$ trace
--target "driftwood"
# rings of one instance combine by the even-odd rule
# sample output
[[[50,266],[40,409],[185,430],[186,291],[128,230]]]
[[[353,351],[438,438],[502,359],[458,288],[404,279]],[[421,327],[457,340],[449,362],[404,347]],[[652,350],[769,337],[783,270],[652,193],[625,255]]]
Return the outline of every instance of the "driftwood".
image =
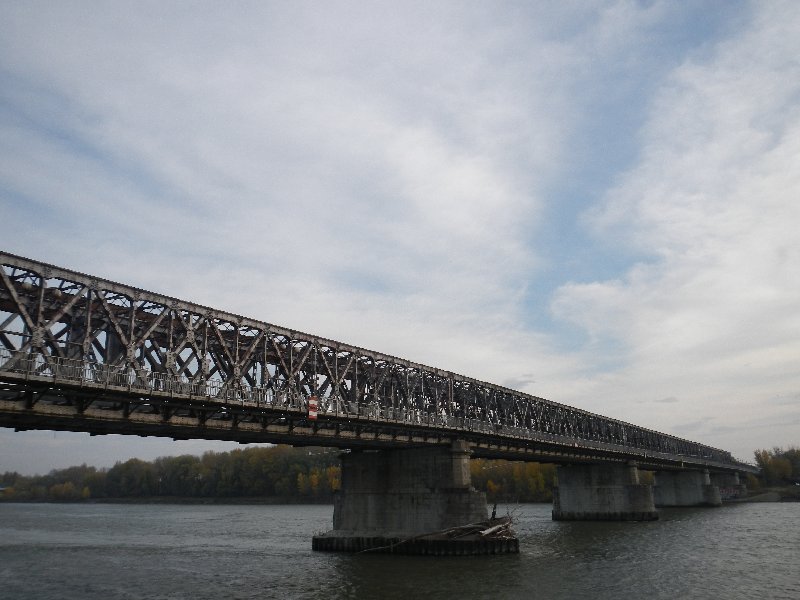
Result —
[[[500,531],[506,529],[510,526],[510,522],[505,522],[498,525],[489,528],[479,532],[480,536],[487,536]]]
[[[389,545],[362,550],[361,553],[380,551],[393,548],[413,540],[428,539],[432,540],[441,539],[462,539],[466,541],[471,537],[475,539],[507,539],[514,538],[515,534],[511,529],[512,519],[510,515],[481,522],[468,524],[443,530],[426,533],[399,540]]]

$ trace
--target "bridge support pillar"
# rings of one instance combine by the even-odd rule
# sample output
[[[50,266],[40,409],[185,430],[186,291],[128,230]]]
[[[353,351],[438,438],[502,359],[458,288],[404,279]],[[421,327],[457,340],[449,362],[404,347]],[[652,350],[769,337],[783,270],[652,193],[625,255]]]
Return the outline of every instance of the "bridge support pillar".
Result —
[[[712,484],[708,470],[700,471],[686,470],[688,471],[659,471],[655,473],[654,495],[656,506],[663,507],[686,507],[705,506],[716,507],[722,504],[719,487]]]
[[[745,484],[741,483],[739,473],[725,473],[715,472],[710,475],[711,484],[718,486],[720,495],[722,501],[726,501],[745,497],[747,494],[747,488]]]
[[[558,485],[554,492],[552,520],[622,521],[645,521],[658,519],[658,514],[655,509],[651,486],[639,483],[638,469],[635,463],[624,465],[571,465],[559,466],[557,470]]]
[[[400,546],[399,542],[452,527],[485,521],[488,517],[485,494],[472,489],[469,465],[470,448],[467,442],[456,441],[449,447],[441,447],[352,452],[341,455],[342,467],[341,488],[334,500],[333,530],[314,537],[312,547],[317,550],[356,551],[398,545],[397,552],[420,545],[417,540]],[[426,549],[434,553],[450,553],[436,544],[428,544]],[[420,553],[427,553],[424,547]]]

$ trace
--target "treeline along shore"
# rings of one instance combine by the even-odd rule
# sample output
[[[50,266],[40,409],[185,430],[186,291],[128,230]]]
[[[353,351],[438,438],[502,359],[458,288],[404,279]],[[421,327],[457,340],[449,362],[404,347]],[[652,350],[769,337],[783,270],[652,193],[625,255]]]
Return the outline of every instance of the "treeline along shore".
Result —
[[[159,458],[151,462],[135,459],[119,462],[107,470],[85,465],[52,471],[46,475],[26,476],[11,471],[0,475],[0,500],[16,502],[132,501],[263,502],[332,502],[334,492],[340,487],[341,471],[338,458],[340,451],[334,449],[275,446],[240,449],[229,452],[208,452],[200,456],[187,455]],[[551,500],[555,470],[552,465],[475,459],[471,461],[472,482],[475,487],[486,492],[489,501],[512,502],[546,502]]]
[[[12,471],[0,475],[0,501],[23,502],[129,501],[134,502],[250,502],[289,503],[330,502],[341,481],[338,450],[321,448],[295,448],[288,446],[241,448],[230,452],[208,452],[200,456],[187,455],[159,458],[151,462],[135,459],[119,462],[107,470],[85,465],[52,471],[46,475],[26,476]],[[555,465],[546,464],[474,459],[470,464],[473,487],[486,493],[488,502],[551,502],[555,478]],[[800,448],[757,450],[754,457],[762,470],[760,478],[748,477],[748,488],[755,493],[782,486],[781,498],[792,499],[800,494]],[[643,482],[652,482],[651,474],[642,472]]]

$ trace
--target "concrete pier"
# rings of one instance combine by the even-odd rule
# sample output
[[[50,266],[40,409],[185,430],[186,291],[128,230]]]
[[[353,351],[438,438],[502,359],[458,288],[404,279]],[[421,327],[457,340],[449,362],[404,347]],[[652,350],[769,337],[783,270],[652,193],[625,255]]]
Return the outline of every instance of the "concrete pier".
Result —
[[[693,507],[706,506],[713,507],[720,506],[722,502],[718,486],[712,484],[709,471],[690,471],[659,471],[655,473],[654,497],[656,506],[661,507]]]
[[[722,473],[716,472],[710,474],[711,484],[718,487],[720,495],[722,501],[734,500],[739,498],[743,498],[747,496],[747,489],[746,484],[741,483],[739,474],[735,472]]]
[[[469,467],[470,450],[467,443],[458,441],[447,447],[353,452],[342,454],[342,485],[334,500],[333,530],[313,538],[313,548],[321,550],[356,551],[396,544],[398,540],[405,540],[426,534],[471,523],[486,521],[488,517],[485,494],[472,489]],[[502,551],[491,545],[490,553]],[[461,549],[452,553],[475,553]],[[405,544],[404,549],[412,548],[413,544]]]
[[[621,521],[645,521],[658,519],[658,514],[655,508],[651,485],[640,484],[636,463],[630,463],[623,465],[573,465],[559,466],[557,471],[558,485],[554,492],[552,518],[556,520]]]

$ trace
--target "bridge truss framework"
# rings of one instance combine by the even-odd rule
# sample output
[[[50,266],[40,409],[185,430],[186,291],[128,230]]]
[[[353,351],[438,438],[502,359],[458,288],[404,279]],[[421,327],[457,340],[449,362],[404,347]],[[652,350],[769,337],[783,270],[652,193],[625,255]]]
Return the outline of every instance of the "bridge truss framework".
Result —
[[[23,429],[32,428],[234,440],[244,442],[278,442],[346,447],[386,447],[447,442],[456,438],[470,440],[477,456],[559,461],[592,460],[635,460],[661,468],[692,466],[744,472],[755,470],[724,451],[465,376],[46,264],[0,252],[0,425]],[[308,418],[308,399],[316,397],[318,418]]]

